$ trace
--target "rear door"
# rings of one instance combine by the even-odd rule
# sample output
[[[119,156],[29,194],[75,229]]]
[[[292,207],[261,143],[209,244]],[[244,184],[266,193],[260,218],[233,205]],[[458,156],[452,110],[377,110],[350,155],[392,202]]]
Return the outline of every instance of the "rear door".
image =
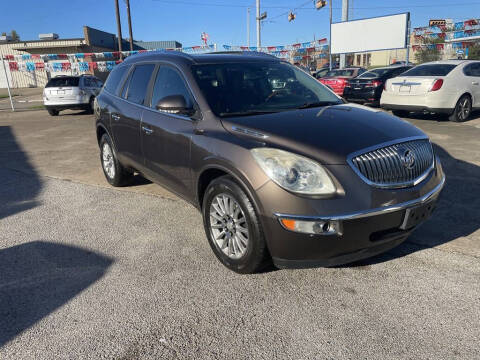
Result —
[[[473,107],[480,107],[480,62],[477,62],[466,65],[463,70],[463,74],[466,76],[467,82],[467,86],[473,96]]]
[[[192,198],[191,167],[191,146],[192,138],[196,122],[187,116],[164,112],[156,110],[156,105],[160,99],[172,95],[184,95],[188,105],[194,105],[193,97],[180,71],[172,66],[161,64],[155,77],[150,104],[150,109],[144,111],[141,128],[142,144],[146,167],[152,177],[176,193],[186,198]]]
[[[118,155],[124,163],[136,168],[140,167],[143,162],[143,157],[141,147],[140,128],[142,116],[144,109],[144,104],[150,82],[155,66],[153,63],[147,64],[137,64],[132,68],[118,100],[115,103],[115,108],[111,115],[111,129],[115,142],[116,150]]]

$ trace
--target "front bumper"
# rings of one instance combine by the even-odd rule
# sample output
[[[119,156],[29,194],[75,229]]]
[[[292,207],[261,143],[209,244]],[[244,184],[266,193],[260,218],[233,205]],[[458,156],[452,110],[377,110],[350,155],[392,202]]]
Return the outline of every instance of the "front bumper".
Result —
[[[271,216],[263,216],[262,221],[266,230],[270,253],[276,266],[280,268],[301,268],[317,266],[333,266],[345,264],[364,259],[389,250],[402,242],[407,238],[420,222],[426,220],[433,210],[439,195],[445,183],[445,178],[439,161],[437,166],[425,181],[411,189],[405,189],[396,191],[394,196],[402,200],[388,205],[370,208],[362,211],[337,212],[331,215],[323,216],[304,216],[293,213],[283,212],[276,213]],[[284,228],[278,220],[282,218],[315,221],[336,221],[340,222],[341,233],[337,234],[307,234],[290,231]],[[425,217],[410,227],[405,227],[406,212],[423,204],[429,211]],[[374,190],[385,194],[390,190]],[[339,200],[322,200],[334,202]],[[413,194],[419,195],[412,199]]]

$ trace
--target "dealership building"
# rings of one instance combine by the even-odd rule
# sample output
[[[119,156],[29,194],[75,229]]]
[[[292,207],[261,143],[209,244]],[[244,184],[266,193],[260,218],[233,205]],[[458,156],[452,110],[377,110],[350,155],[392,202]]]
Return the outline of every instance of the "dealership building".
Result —
[[[40,34],[40,40],[17,41],[13,41],[7,36],[0,37],[0,54],[5,55],[44,54],[66,54],[87,53],[110,52],[118,51],[118,40],[117,35],[86,26],[83,26],[83,37],[75,38],[59,38],[57,34]],[[7,75],[11,88],[36,87],[43,87],[48,80],[50,73],[44,70],[27,71],[10,71],[8,61],[5,61]],[[133,41],[134,50],[145,50],[175,48],[181,48],[182,44],[177,41]],[[0,88],[6,88],[7,84],[4,69],[0,66]],[[122,39],[122,50],[130,50],[130,46],[128,40]],[[95,74],[104,77],[108,74]]]

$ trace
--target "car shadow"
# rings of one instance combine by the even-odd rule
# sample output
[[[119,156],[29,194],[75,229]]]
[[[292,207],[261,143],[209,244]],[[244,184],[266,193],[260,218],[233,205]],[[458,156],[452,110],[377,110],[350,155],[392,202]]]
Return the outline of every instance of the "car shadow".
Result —
[[[409,113],[409,115],[404,119],[426,120],[434,121],[439,122],[447,122],[449,121],[448,116],[444,114],[428,113],[427,112],[423,113],[418,113],[412,112],[414,113]],[[476,118],[480,117],[480,111],[476,110],[471,113],[469,119],[465,121],[467,122]]]
[[[9,126],[0,126],[0,219],[4,218],[35,207],[39,204],[37,197],[43,186],[43,182],[30,162],[28,157],[16,139],[11,127]]]
[[[404,243],[383,254],[345,266],[364,266],[383,262],[408,255],[417,251],[438,246],[459,238],[469,236],[480,228],[480,221],[478,215],[480,211],[480,197],[475,194],[480,194],[480,166],[455,158],[439,145],[434,144],[435,153],[440,157],[446,178],[445,186],[439,198],[436,209],[431,218],[417,228]]]
[[[8,342],[63,305],[101,278],[114,261],[113,259],[78,247],[43,241],[35,241],[7,248],[0,250],[0,348]]]

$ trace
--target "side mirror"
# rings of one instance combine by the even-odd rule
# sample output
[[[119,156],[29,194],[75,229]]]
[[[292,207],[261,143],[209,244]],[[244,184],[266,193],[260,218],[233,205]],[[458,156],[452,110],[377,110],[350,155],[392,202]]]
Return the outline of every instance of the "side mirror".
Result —
[[[171,95],[160,99],[156,105],[156,110],[163,111],[168,113],[185,115],[190,116],[194,114],[195,110],[191,106],[189,107],[185,98],[183,95]]]

